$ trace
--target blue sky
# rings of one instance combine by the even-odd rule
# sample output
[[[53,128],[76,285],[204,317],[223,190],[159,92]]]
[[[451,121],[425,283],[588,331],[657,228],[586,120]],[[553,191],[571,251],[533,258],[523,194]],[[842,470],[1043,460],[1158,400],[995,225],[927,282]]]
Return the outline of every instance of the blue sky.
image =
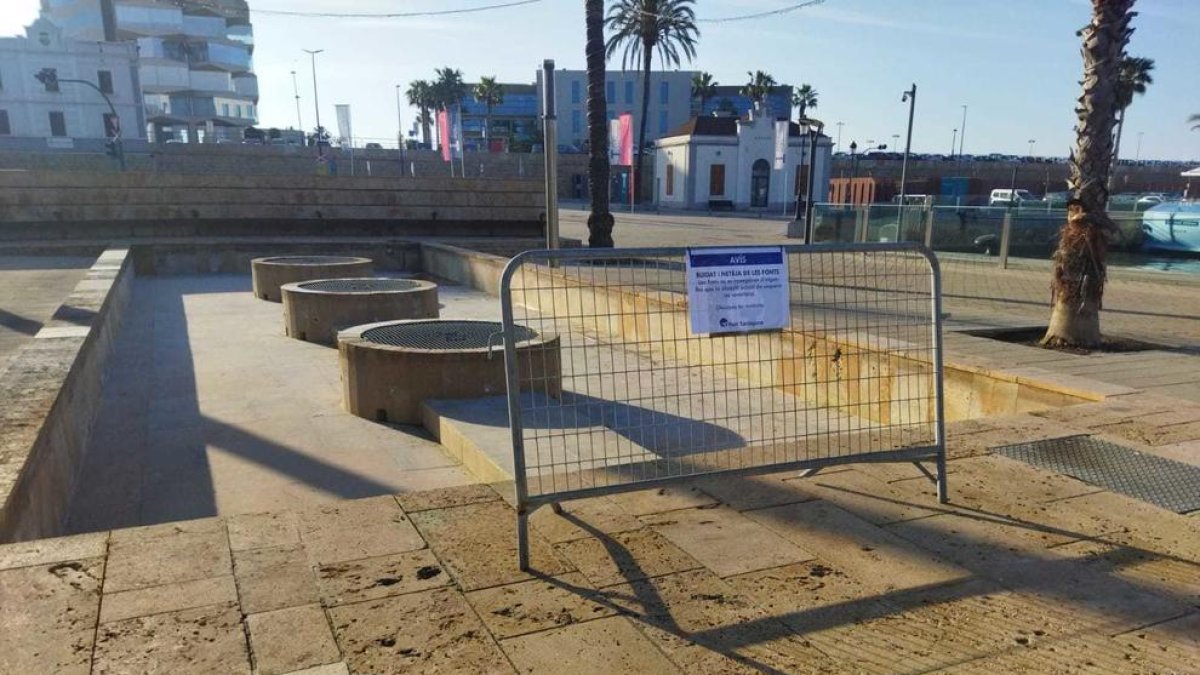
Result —
[[[1081,70],[1077,29],[1088,21],[1089,0],[826,0],[822,5],[771,18],[733,23],[703,23],[697,60],[682,67],[710,71],[721,84],[742,84],[748,70],[764,69],[786,84],[811,83],[821,94],[816,116],[827,122],[834,137],[840,120],[843,149],[853,140],[893,144],[892,134],[903,134],[908,107],[900,101],[901,92],[916,81],[919,91],[913,146],[916,152],[949,152],[953,128],[961,126],[962,104],[968,105],[965,151],[970,154],[995,152],[1025,154],[1034,138],[1034,154],[1065,155],[1073,139],[1074,107]],[[554,58],[560,67],[584,68],[582,0],[547,0],[531,5],[455,17],[407,19],[316,19],[254,15],[254,8],[346,12],[401,11],[479,6],[497,0],[250,0],[257,42],[255,60],[261,89],[260,116],[264,126],[295,126],[296,116],[290,71],[297,70],[305,126],[314,123],[310,65],[301,48],[325,49],[318,62],[322,121],[333,122],[335,103],[351,103],[358,138],[396,138],[395,85],[432,75],[433,68],[448,65],[462,69],[468,80],[492,74],[504,81],[531,82],[542,58]],[[1200,112],[1200,48],[1200,0],[1140,0],[1129,53],[1156,59],[1155,85],[1129,109],[1123,155],[1133,157],[1142,132],[1141,158],[1200,159],[1200,133],[1188,130],[1187,115]],[[715,18],[794,5],[794,0],[697,0],[697,16]],[[9,10],[0,18],[0,34],[15,33],[36,14],[37,0],[4,0]],[[401,111],[407,128],[414,112],[405,106]]]

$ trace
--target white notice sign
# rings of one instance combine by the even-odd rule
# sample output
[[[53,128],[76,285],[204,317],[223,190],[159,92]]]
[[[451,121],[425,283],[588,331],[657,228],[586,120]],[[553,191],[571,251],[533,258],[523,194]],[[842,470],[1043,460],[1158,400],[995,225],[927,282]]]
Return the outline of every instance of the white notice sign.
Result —
[[[736,332],[784,328],[789,324],[790,314],[789,288],[786,261],[782,247],[754,247],[750,248],[708,248],[688,251],[686,265],[691,332],[698,334]]]

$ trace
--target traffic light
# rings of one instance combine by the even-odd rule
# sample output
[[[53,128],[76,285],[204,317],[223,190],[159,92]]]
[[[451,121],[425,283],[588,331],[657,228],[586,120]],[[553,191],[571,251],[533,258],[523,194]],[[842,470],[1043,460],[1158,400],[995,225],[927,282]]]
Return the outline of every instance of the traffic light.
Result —
[[[44,68],[34,75],[37,80],[42,83],[47,91],[58,91],[58,85],[57,71],[53,68]]]

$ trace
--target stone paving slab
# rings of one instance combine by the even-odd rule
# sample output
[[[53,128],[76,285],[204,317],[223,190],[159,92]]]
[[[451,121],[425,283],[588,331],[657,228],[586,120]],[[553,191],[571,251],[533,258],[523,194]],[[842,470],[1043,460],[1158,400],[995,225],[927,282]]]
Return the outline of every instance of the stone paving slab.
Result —
[[[480,485],[357,500],[294,511],[235,515],[0,546],[0,672],[120,672],[154,670],[186,673],[565,672],[763,672],[1189,672],[1200,618],[1200,520],[1168,512],[1003,457],[983,455],[952,460],[952,503],[937,505],[931,484],[909,467],[852,466],[806,478],[784,474],[755,478],[736,477],[565,503],[562,515],[542,507],[532,516],[533,573],[516,569],[515,512],[493,489]],[[1022,434],[1019,418],[963,424],[954,438]],[[1137,415],[1160,402],[1133,398],[1119,414]]]

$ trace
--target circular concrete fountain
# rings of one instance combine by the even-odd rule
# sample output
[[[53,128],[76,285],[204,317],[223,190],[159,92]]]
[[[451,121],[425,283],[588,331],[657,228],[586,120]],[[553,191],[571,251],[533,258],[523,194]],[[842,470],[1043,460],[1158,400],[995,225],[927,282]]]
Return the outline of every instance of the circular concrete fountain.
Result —
[[[368,258],[348,256],[284,256],[257,258],[252,260],[252,286],[255,297],[280,303],[282,299],[280,288],[285,284],[310,280],[361,277],[367,277],[373,274],[373,261]]]
[[[412,424],[421,423],[421,403],[426,400],[476,398],[506,393],[502,325],[497,322],[457,320],[384,321],[340,331],[338,338],[344,405],[351,414],[378,421]],[[522,390],[538,391],[557,397],[561,392],[561,367],[558,336],[541,334],[518,325],[516,348]]]
[[[437,285],[431,282],[411,279],[369,278],[328,279],[290,283],[281,287],[284,309],[285,333],[292,338],[328,345],[336,345],[338,330],[353,326],[388,320],[437,318],[439,314]]]

